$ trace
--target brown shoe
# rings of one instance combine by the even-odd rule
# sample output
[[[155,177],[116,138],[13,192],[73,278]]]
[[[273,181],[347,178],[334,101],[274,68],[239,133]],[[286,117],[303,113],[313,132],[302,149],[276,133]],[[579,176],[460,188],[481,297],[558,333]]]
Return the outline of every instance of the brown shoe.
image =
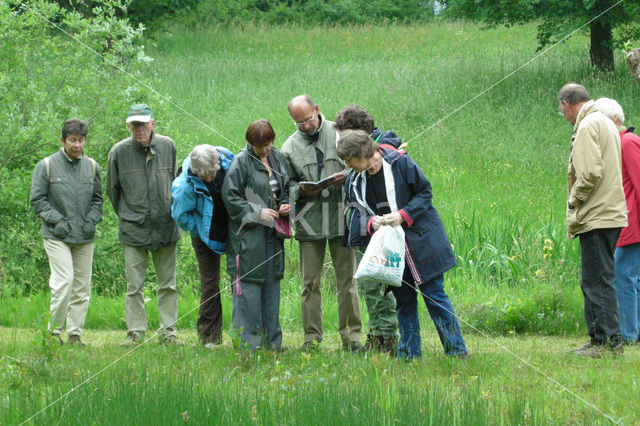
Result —
[[[604,345],[593,345],[583,350],[577,351],[574,353],[578,356],[590,358],[601,358],[608,353],[615,356],[622,355],[624,352],[622,342],[614,346]]]
[[[74,346],[76,346],[82,348],[86,347],[86,344],[82,342],[79,335],[70,335],[68,339],[67,344]]]
[[[186,344],[181,340],[177,339],[175,335],[170,335],[165,338],[161,338],[159,342],[168,346],[183,346]]]
[[[372,351],[372,350],[379,351],[380,347],[382,344],[383,340],[383,336],[375,336],[371,334],[367,334],[367,339],[364,345],[362,346],[360,350],[361,352],[365,352]]]
[[[596,343],[592,340],[590,340],[582,346],[578,348],[571,349],[570,352],[577,352],[584,351],[594,346],[596,346]]]
[[[382,342],[378,348],[379,352],[389,354],[390,357],[395,358],[396,356],[397,340],[397,336],[387,335],[382,337]]]
[[[127,339],[119,345],[122,346],[131,346],[138,345],[142,341],[144,337],[144,333],[135,331],[129,331],[127,334]]]
[[[355,341],[351,341],[351,342],[342,344],[342,349],[346,351],[349,351],[354,354],[361,352],[361,348],[362,348],[359,342]]]
[[[465,352],[463,353],[454,355],[456,356],[454,357],[462,361],[467,361],[470,357],[470,356],[469,352]]]
[[[310,341],[306,341],[301,345],[300,350],[300,351],[305,353],[314,352],[318,351],[319,349],[320,342],[316,341],[317,340],[314,340]]]
[[[52,333],[51,336],[51,338],[61,345],[65,344],[64,343],[63,339],[61,338],[60,334]]]

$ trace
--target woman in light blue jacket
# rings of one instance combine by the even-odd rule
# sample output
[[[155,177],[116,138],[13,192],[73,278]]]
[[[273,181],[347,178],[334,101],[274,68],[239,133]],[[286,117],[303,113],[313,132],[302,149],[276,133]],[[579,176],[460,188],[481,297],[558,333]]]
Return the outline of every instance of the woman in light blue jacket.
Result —
[[[180,172],[172,185],[173,204],[171,208],[172,216],[180,228],[191,233],[192,243],[198,262],[201,281],[201,301],[197,326],[198,336],[205,347],[212,349],[218,344],[222,344],[222,310],[219,285],[220,254],[225,253],[229,218],[221,197],[221,191],[226,171],[234,156],[228,149],[209,145],[197,145],[184,161]]]

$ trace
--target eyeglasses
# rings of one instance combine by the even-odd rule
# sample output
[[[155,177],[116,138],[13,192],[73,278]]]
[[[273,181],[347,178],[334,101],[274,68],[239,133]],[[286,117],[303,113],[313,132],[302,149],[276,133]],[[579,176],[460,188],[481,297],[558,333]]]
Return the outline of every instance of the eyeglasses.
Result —
[[[312,112],[312,116],[309,118],[305,120],[300,122],[295,122],[294,120],[294,124],[299,128],[304,127],[305,125],[310,123],[315,119],[316,113],[315,109],[313,109]]]

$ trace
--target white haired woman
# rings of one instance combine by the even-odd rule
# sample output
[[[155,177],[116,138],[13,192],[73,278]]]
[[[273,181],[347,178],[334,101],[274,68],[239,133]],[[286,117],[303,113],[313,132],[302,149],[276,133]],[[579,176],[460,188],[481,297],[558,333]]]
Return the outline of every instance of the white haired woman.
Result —
[[[607,98],[601,98],[596,101],[596,107],[613,121],[620,133],[621,141],[622,171],[622,178],[628,214],[628,227],[622,229],[618,238],[615,254],[615,285],[618,303],[620,328],[624,344],[636,344],[640,337],[640,167],[640,137],[634,133],[634,127],[624,127],[625,118],[623,110],[617,101]]]
[[[201,298],[197,326],[197,332],[200,340],[204,346],[210,349],[222,343],[222,309],[219,284],[220,274],[220,255],[225,253],[229,218],[221,196],[222,186],[226,172],[234,156],[228,149],[209,145],[197,145],[183,162],[182,171],[172,184],[173,203],[171,208],[172,216],[180,228],[191,233],[192,243],[198,262],[201,284]]]

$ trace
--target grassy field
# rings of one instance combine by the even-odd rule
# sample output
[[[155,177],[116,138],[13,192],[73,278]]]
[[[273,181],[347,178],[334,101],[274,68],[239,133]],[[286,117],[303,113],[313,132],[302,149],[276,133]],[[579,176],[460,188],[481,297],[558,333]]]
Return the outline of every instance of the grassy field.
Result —
[[[227,334],[224,348],[212,354],[198,347],[164,348],[152,342],[128,355],[116,344],[123,336],[124,267],[112,207],[105,202],[105,220],[98,229],[93,296],[87,321],[88,350],[50,347],[42,337],[49,296],[44,292],[12,298],[0,291],[0,355],[0,424],[18,424],[115,361],[115,364],[33,419],[37,423],[266,423],[296,424],[313,422],[369,424],[416,423],[500,424],[583,423],[639,422],[638,389],[638,348],[631,348],[624,357],[593,361],[579,359],[566,353],[569,347],[583,343],[585,332],[579,283],[579,244],[565,237],[566,169],[571,127],[558,112],[556,92],[567,81],[583,82],[593,97],[616,97],[626,110],[628,124],[638,123],[637,85],[620,60],[615,75],[594,75],[589,66],[587,37],[581,33],[501,81],[536,55],[534,26],[484,30],[467,23],[434,23],[422,26],[272,27],[249,25],[230,28],[178,28],[156,33],[148,40],[148,54],[156,59],[137,76],[164,96],[148,95],[158,119],[157,130],[175,139],[182,160],[197,143],[224,145],[236,153],[242,146],[247,125],[260,117],[272,121],[279,147],[295,129],[285,107],[292,96],[308,92],[329,120],[344,106],[354,102],[367,108],[382,129],[393,129],[410,144],[408,150],[433,184],[434,204],[442,216],[460,264],[446,276],[445,286],[459,315],[473,358],[465,364],[443,356],[432,325],[421,307],[425,360],[409,364],[375,356],[349,356],[336,349],[337,308],[327,264],[323,303],[327,340],[321,353],[308,357],[295,350],[301,342],[299,302],[300,276],[296,242],[287,245],[286,275],[283,281],[281,314],[287,352],[250,354],[233,350]],[[13,226],[32,230],[7,238],[15,242],[15,257],[4,256],[3,288],[45,288],[48,271],[35,220],[31,220],[26,212],[15,216]],[[199,286],[195,259],[187,236],[179,246],[180,330],[193,345]],[[8,194],[27,194],[29,178],[17,175],[4,182]],[[112,141],[89,141],[88,150],[100,159],[112,143],[126,136],[124,126]],[[153,275],[147,290],[150,326],[157,326]],[[222,277],[226,327],[230,318],[229,277]]]
[[[0,424],[16,424],[31,418],[31,424],[312,424],[607,424],[635,424],[639,422],[640,402],[631,396],[638,393],[640,351],[635,346],[623,356],[594,360],[579,359],[566,351],[583,343],[584,339],[535,336],[516,336],[488,338],[478,335],[466,336],[473,357],[467,362],[447,359],[442,353],[435,330],[423,335],[424,359],[410,363],[397,361],[378,355],[351,355],[339,349],[340,343],[335,334],[329,335],[317,354],[302,354],[296,349],[302,338],[300,333],[284,333],[285,351],[278,353],[237,351],[226,334],[222,347],[212,352],[200,347],[193,332],[183,334],[188,346],[174,348],[161,346],[152,337],[138,348],[123,348],[115,344],[124,337],[122,332],[89,330],[84,337],[89,346],[83,350],[60,346],[47,347],[40,342],[40,330],[0,329]]]

